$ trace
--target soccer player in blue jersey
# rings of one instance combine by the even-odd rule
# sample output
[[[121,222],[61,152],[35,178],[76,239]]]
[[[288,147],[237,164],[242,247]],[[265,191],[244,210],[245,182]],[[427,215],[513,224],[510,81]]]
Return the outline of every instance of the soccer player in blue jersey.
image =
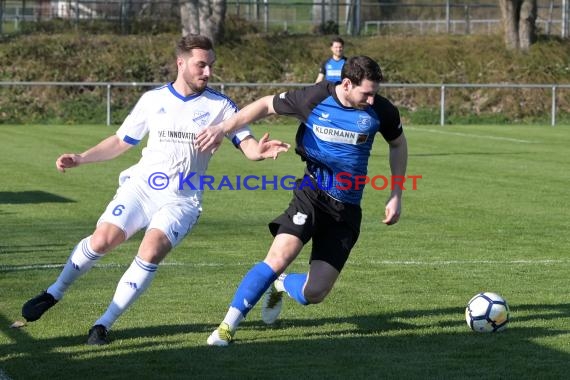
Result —
[[[206,340],[209,345],[225,346],[230,343],[239,324],[265,293],[262,310],[262,318],[266,324],[273,324],[281,311],[283,292],[302,305],[319,303],[329,294],[358,238],[360,229],[363,186],[356,178],[367,175],[368,160],[376,134],[380,133],[389,145],[389,160],[392,176],[405,176],[407,162],[407,143],[403,131],[398,109],[387,99],[377,94],[382,77],[379,65],[368,56],[349,57],[342,70],[342,80],[336,84],[324,81],[302,89],[296,89],[274,96],[266,96],[248,105],[235,115],[216,126],[205,129],[197,136],[196,142],[202,151],[218,146],[224,135],[252,122],[273,114],[293,116],[301,121],[296,137],[296,151],[306,163],[305,173],[293,191],[293,198],[285,212],[270,223],[269,227],[274,239],[265,259],[251,268],[239,285],[223,322]],[[400,220],[402,189],[398,184],[392,190],[386,203],[383,223],[391,225]],[[310,240],[312,240],[312,249],[308,273],[283,273]]]
[[[29,322],[37,320],[49,309],[62,299],[71,284],[95,265],[99,259],[143,228],[145,233],[135,258],[118,283],[114,296],[106,311],[89,330],[87,344],[100,345],[109,343],[108,332],[112,325],[151,284],[160,263],[173,248],[177,246],[196,224],[201,213],[202,192],[198,183],[180,188],[179,177],[187,178],[191,172],[197,174],[192,180],[204,174],[213,151],[198,151],[194,143],[195,136],[203,129],[229,118],[238,111],[236,105],[227,97],[207,86],[215,60],[212,42],[205,36],[190,35],[181,39],[176,48],[177,77],[176,81],[144,93],[116,133],[81,154],[63,154],[56,160],[56,166],[61,172],[85,164],[113,159],[136,145],[148,134],[148,141],[139,162],[121,173],[119,188],[97,223],[95,231],[77,244],[56,281],[44,291],[24,304],[22,310],[23,317]],[[276,156],[288,149],[288,145],[276,140],[268,140],[268,134],[257,142],[246,125],[226,135],[250,160],[260,160]]]
[[[332,56],[321,64],[317,78],[316,83],[325,80],[335,83],[341,80],[341,71],[346,59],[344,55],[344,40],[340,37],[336,37],[331,40],[330,48],[332,52]]]

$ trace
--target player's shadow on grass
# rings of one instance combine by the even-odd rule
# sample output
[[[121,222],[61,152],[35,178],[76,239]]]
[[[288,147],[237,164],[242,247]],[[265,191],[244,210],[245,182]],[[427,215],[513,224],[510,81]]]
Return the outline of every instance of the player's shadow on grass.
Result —
[[[288,319],[285,311],[280,328],[268,328],[259,321],[245,321],[236,337],[236,342],[229,348],[207,347],[204,341],[215,326],[202,323],[151,326],[139,328],[123,328],[111,332],[112,344],[104,347],[91,347],[84,344],[86,336],[63,336],[45,339],[33,339],[25,330],[4,329],[10,322],[0,313],[2,332],[10,342],[0,346],[0,361],[6,374],[15,378],[45,378],[72,379],[81,374],[82,379],[97,378],[175,379],[202,378],[228,379],[247,378],[272,378],[369,379],[374,378],[425,379],[433,378],[500,379],[563,378],[570,370],[570,353],[545,346],[545,341],[569,335],[567,330],[539,327],[528,321],[561,318],[570,318],[570,304],[547,305],[512,305],[513,320],[505,332],[493,334],[479,334],[469,331],[459,308],[445,308],[429,310],[407,310],[390,313],[319,318],[318,313],[311,319]],[[516,325],[518,321],[525,322],[524,326]],[[519,321],[517,313],[524,315]]]
[[[314,327],[314,334],[318,336],[320,326],[332,324],[342,324],[346,323],[354,327],[326,333],[331,336],[348,334],[371,335],[390,331],[411,332],[428,327],[441,328],[448,328],[458,326],[463,326],[467,329],[463,308],[441,308],[430,310],[410,310],[374,315],[361,315],[336,318],[289,319],[285,316],[277,322],[275,327],[267,326],[261,322],[255,321],[242,323],[242,326],[250,326],[254,328],[301,328]],[[508,330],[517,329],[517,322],[525,322],[539,319],[543,321],[564,318],[570,320],[570,304],[530,304],[526,305],[510,305],[510,319]],[[567,335],[570,331],[564,331]],[[557,335],[557,332],[549,335]]]
[[[42,191],[24,191],[14,192],[4,191],[0,193],[0,204],[26,204],[49,203],[70,203],[75,202],[74,200],[46,192]]]

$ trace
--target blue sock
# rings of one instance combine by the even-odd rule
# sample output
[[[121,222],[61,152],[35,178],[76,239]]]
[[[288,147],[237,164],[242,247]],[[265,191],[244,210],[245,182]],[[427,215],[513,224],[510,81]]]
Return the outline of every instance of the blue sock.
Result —
[[[275,272],[264,262],[261,262],[252,267],[242,280],[236,292],[232,301],[231,306],[239,310],[244,317],[260,299],[266,290],[268,289],[272,282],[276,280],[277,276]]]
[[[303,288],[305,283],[307,279],[307,274],[287,274],[283,282],[283,285],[288,295],[299,303],[303,305],[308,305],[309,303],[305,298],[303,294]]]

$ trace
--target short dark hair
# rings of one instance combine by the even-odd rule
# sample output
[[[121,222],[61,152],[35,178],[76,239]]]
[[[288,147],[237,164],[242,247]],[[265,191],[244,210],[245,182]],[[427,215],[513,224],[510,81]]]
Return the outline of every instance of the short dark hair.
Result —
[[[347,59],[341,71],[341,79],[347,78],[350,79],[353,84],[358,85],[365,79],[375,82],[382,82],[383,76],[379,64],[371,58],[367,56],[355,56]]]
[[[189,34],[189,35],[182,37],[179,41],[176,46],[176,57],[186,53],[191,53],[192,49],[213,50],[213,44],[211,40],[207,37],[202,35]]]
[[[330,45],[331,46],[336,42],[340,43],[341,44],[344,46],[344,40],[339,36],[335,36],[337,37],[332,38]]]

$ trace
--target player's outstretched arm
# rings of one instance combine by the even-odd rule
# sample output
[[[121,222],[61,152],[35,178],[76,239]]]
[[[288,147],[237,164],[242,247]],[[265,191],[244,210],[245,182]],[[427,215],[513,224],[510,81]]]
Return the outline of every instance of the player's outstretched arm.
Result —
[[[258,141],[255,138],[251,137],[245,139],[241,142],[239,147],[247,158],[254,161],[257,161],[269,158],[277,159],[278,155],[281,153],[287,152],[290,147],[290,145],[279,140],[269,140],[269,133],[265,133],[262,138]]]
[[[134,146],[123,141],[117,135],[112,135],[86,151],[80,154],[62,154],[56,161],[56,168],[61,172],[65,172],[65,169],[73,168],[83,164],[104,161],[112,159],[123,153]]]
[[[217,125],[206,128],[197,135],[195,143],[201,153],[211,149],[214,151],[219,147],[223,140],[224,134],[230,133],[248,124],[261,119],[267,116],[275,113],[273,106],[273,96],[267,96],[252,102],[230,118]]]
[[[392,175],[392,179],[398,177],[403,178],[406,172],[408,155],[407,148],[407,141],[403,132],[399,137],[389,142],[390,147],[389,158]],[[400,217],[401,211],[402,188],[395,183],[385,207],[385,218],[381,221],[387,225],[391,225],[397,223]]]

